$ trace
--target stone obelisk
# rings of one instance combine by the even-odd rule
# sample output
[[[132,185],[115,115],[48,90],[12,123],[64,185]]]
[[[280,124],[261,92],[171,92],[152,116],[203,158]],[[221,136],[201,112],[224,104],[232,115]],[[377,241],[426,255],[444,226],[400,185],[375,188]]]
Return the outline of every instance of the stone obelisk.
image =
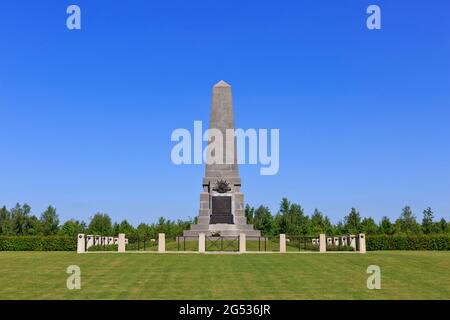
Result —
[[[183,232],[183,236],[195,236],[200,233],[204,233],[208,236],[214,234],[219,234],[222,236],[237,236],[241,233],[245,233],[248,236],[260,236],[260,231],[254,230],[253,225],[247,224],[244,209],[244,196],[240,189],[241,187],[241,180],[238,173],[236,142],[234,137],[228,141],[234,141],[227,145],[227,129],[234,129],[234,116],[232,100],[231,86],[225,82],[221,80],[213,87],[210,120],[210,129],[216,129],[222,133],[223,141],[223,156],[222,161],[213,161],[210,151],[207,154],[207,160],[205,176],[203,179],[203,190],[200,195],[200,207],[197,224],[192,224],[190,229]],[[209,150],[211,143],[211,138],[208,147]]]

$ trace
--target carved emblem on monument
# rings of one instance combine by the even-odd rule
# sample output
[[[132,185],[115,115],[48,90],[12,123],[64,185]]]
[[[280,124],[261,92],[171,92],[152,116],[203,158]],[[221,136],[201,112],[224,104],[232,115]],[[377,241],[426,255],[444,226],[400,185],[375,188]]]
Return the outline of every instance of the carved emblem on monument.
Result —
[[[231,189],[228,182],[226,180],[220,179],[215,184],[215,188],[214,186],[213,191],[217,191],[219,193],[225,193],[229,191],[231,191]]]

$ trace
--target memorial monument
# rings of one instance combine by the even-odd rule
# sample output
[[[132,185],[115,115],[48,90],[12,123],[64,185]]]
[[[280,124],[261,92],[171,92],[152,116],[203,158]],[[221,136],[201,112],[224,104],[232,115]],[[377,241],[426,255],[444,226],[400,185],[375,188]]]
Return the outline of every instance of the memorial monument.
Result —
[[[183,236],[196,236],[200,233],[205,233],[207,237],[213,235],[230,236],[237,236],[241,233],[245,233],[248,236],[260,236],[260,231],[254,230],[253,225],[246,223],[244,207],[244,196],[241,190],[241,180],[238,173],[237,155],[236,148],[236,141],[233,135],[233,143],[227,145],[226,134],[227,129],[234,129],[234,117],[232,99],[231,86],[224,81],[220,81],[213,87],[212,96],[210,122],[210,129],[218,129],[222,134],[223,138],[223,163],[217,163],[211,161],[210,153],[207,153],[207,157],[206,171],[203,180],[203,190],[200,195],[200,206],[197,224],[192,224],[189,230],[183,232]],[[226,161],[226,152],[233,152],[231,161]]]

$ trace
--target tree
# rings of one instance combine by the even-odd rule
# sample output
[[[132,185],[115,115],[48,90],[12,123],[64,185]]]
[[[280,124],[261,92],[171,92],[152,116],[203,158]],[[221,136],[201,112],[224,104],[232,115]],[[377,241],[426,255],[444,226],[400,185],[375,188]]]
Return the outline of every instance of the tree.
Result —
[[[395,229],[393,224],[391,222],[388,217],[384,216],[381,221],[379,228],[379,233],[382,234],[391,235],[395,233]]]
[[[157,235],[153,232],[155,231],[148,225],[144,223],[140,223],[136,229],[136,232],[139,237],[153,238]]]
[[[59,232],[62,235],[73,237],[77,236],[77,234],[86,232],[86,226],[84,222],[80,222],[74,219],[70,219],[72,220],[67,220],[62,226]]]
[[[361,218],[359,213],[355,208],[351,208],[351,212],[346,216],[344,218],[344,228],[347,233],[354,234],[360,233],[362,229],[361,222]]]
[[[13,227],[13,222],[11,217],[11,213],[7,210],[6,206],[3,206],[0,210],[0,235],[12,235],[14,234]]]
[[[361,226],[362,232],[368,235],[375,234],[377,234],[378,230],[378,227],[374,220],[375,219],[368,217],[370,218],[364,218],[361,223]]]
[[[246,203],[245,209],[245,213],[247,224],[253,224],[254,222],[254,211],[255,211],[254,207],[251,207],[247,204]]]
[[[402,210],[402,211],[401,215],[399,219],[397,219],[396,224],[398,228],[401,233],[411,234],[418,233],[419,229],[416,219],[410,207],[409,206],[405,206]]]
[[[41,228],[43,234],[46,235],[53,235],[57,233],[58,231],[59,222],[59,218],[54,207],[50,206],[41,214],[40,220]]]
[[[429,234],[433,233],[434,229],[433,222],[434,216],[431,208],[429,207],[423,211],[422,228],[422,229],[425,234]]]
[[[450,222],[447,224],[446,220],[444,218],[440,218],[442,219],[436,224],[436,232],[440,233],[444,233],[445,234],[450,232]]]
[[[338,234],[343,234],[347,232],[345,228],[344,223],[342,221],[338,221],[338,222],[335,226],[335,233]]]
[[[293,203],[289,202],[287,198],[283,198],[280,204],[280,208],[278,213],[275,218],[275,222],[279,233],[284,233],[292,235],[303,234],[308,233],[308,229],[309,219],[304,215],[304,211],[302,207],[298,204]]]
[[[136,231],[134,227],[126,220],[123,220],[121,223],[116,225],[114,229],[114,232],[117,236],[119,233],[123,233],[128,236],[135,235],[136,235]]]
[[[12,224],[13,233],[17,235],[34,235],[39,234],[40,230],[40,223],[38,219],[34,216],[30,216],[31,208],[28,204],[24,204],[22,207],[18,202],[15,207],[10,210],[11,214]]]
[[[314,211],[313,215],[311,216],[310,221],[308,233],[312,235],[316,235],[321,233],[332,234],[333,232],[333,228],[330,221],[328,217],[324,216],[317,208]]]
[[[88,230],[90,234],[96,235],[100,235],[109,236],[112,234],[112,226],[111,219],[108,214],[97,212],[92,218],[89,224]]]
[[[266,236],[271,235],[275,235],[276,231],[275,231],[273,218],[268,207],[263,206],[259,206],[255,211],[254,216],[254,225],[255,229],[263,231],[262,232],[262,234]]]

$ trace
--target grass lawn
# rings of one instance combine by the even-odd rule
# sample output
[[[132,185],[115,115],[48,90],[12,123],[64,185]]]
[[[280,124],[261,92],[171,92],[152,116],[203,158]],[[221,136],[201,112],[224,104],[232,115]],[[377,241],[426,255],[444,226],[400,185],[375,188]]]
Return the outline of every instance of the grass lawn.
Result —
[[[197,254],[115,253],[96,253],[78,254],[71,252],[0,252],[0,299],[450,299],[450,252],[439,252],[394,251],[390,252],[371,252],[364,255],[352,253],[335,253],[319,254],[315,253],[259,254],[211,254],[201,255]],[[78,265],[81,269],[81,290],[67,290],[66,285],[66,268],[70,265]],[[381,290],[369,290],[366,286],[367,277],[366,270],[369,265],[378,265],[381,269]]]

